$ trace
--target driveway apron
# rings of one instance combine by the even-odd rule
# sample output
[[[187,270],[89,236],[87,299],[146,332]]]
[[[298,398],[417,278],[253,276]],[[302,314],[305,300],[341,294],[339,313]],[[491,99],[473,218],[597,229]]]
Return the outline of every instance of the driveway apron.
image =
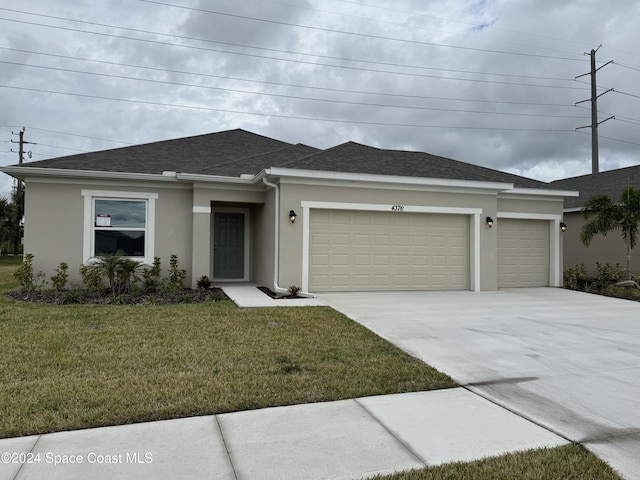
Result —
[[[496,292],[410,292],[326,294],[318,296],[335,308],[411,354],[449,375],[466,388],[532,421],[573,442],[581,444],[607,462],[627,479],[640,479],[640,310],[640,303],[553,288],[502,289]]]

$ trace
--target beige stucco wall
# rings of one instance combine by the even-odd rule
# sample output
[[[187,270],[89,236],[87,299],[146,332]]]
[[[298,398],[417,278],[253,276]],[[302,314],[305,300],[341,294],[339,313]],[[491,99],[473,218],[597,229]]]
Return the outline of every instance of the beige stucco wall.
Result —
[[[192,195],[191,190],[183,187],[166,187],[141,183],[110,182],[106,183],[43,182],[26,179],[27,191],[25,198],[25,253],[32,253],[34,257],[34,272],[42,271],[48,279],[62,261],[69,265],[70,283],[80,283],[78,268],[83,261],[83,241],[85,216],[83,190],[99,190],[103,191],[156,193],[155,244],[154,255],[161,258],[162,268],[165,273],[169,266],[170,254],[177,254],[180,268],[186,268],[190,279],[192,264],[192,216],[185,213],[191,211]]]
[[[303,230],[304,212],[302,208],[302,201],[316,201],[327,202],[423,206],[434,207],[454,207],[478,209],[482,210],[480,225],[480,267],[481,275],[480,282],[482,290],[493,290],[497,289],[496,235],[495,231],[487,227],[484,220],[486,216],[496,217],[497,209],[497,197],[495,193],[466,193],[462,190],[453,192],[433,191],[423,188],[392,187],[378,188],[372,187],[362,188],[351,185],[331,186],[327,184],[321,186],[304,183],[289,182],[284,180],[281,187],[280,222],[281,234],[280,257],[280,285],[286,288],[290,285],[302,286],[303,282],[302,275],[303,249]],[[293,225],[288,218],[288,213],[292,208],[299,216]]]
[[[164,273],[169,265],[169,255],[177,254],[181,268],[187,269],[187,286],[193,286],[201,275],[212,275],[212,211],[219,207],[246,208],[250,213],[250,263],[249,280],[273,288],[276,276],[280,287],[302,286],[304,208],[303,201],[475,209],[481,210],[479,225],[479,290],[493,290],[497,288],[497,235],[500,213],[521,213],[525,215],[551,215],[559,217],[562,213],[562,198],[527,198],[523,196],[501,198],[496,191],[453,187],[415,186],[363,183],[340,181],[283,178],[270,180],[279,184],[279,190],[263,185],[224,185],[208,183],[121,182],[115,180],[102,183],[92,182],[27,180],[25,236],[25,252],[35,254],[34,268],[50,277],[61,261],[69,263],[72,282],[79,282],[78,267],[82,261],[85,212],[82,190],[105,190],[157,194],[155,225],[155,256],[161,257]],[[276,272],[274,262],[276,242],[275,209],[279,199],[279,264]],[[471,228],[471,262],[475,266],[474,232]],[[293,225],[288,218],[289,210],[295,210],[299,216]],[[488,228],[485,222],[487,215],[495,220],[494,228]],[[579,229],[569,225],[568,235]],[[472,223],[473,216],[465,214]]]
[[[252,209],[252,222],[253,242],[252,257],[253,275],[252,280],[256,283],[273,289],[274,272],[275,232],[275,190],[271,189],[264,193],[265,204],[254,205]]]
[[[25,192],[24,254],[30,253],[34,255],[34,273],[41,272],[45,273],[47,279],[54,273],[57,266],[62,262],[66,262],[69,266],[70,281],[79,281],[78,267],[82,263],[83,243],[84,199],[81,194],[82,187],[78,185],[72,185],[30,182],[27,178]]]
[[[579,212],[564,213],[564,220],[568,227],[564,235],[564,266],[568,267],[577,264],[584,264],[588,273],[596,274],[596,262],[614,264],[618,263],[626,269],[626,246],[620,231],[614,231],[605,236],[599,235],[593,238],[588,248],[580,241],[580,232],[585,222],[583,214]],[[640,274],[640,249],[637,245],[631,252],[632,273]]]

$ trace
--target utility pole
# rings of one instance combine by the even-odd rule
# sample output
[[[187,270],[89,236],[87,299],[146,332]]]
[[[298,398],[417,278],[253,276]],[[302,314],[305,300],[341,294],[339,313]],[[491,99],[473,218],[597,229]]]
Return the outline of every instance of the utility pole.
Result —
[[[589,101],[591,102],[591,125],[589,126],[578,127],[576,130],[584,128],[591,128],[592,136],[592,174],[596,174],[599,173],[599,156],[598,133],[598,125],[608,120],[615,118],[615,116],[612,116],[598,123],[597,103],[597,99],[601,96],[613,90],[613,87],[599,95],[597,94],[596,79],[596,72],[607,65],[614,62],[610,61],[596,69],[596,53],[601,46],[601,45],[596,49],[592,49],[589,54],[591,67],[589,73],[580,75],[574,78],[574,80],[586,75],[591,75],[591,99],[577,102],[575,103],[577,104]]]
[[[14,242],[14,253],[18,253],[18,246],[21,242],[22,238],[23,221],[24,213],[24,184],[21,180],[17,180],[14,188],[13,201],[16,207],[16,230]],[[24,161],[24,144],[36,144],[32,142],[28,142],[24,140],[25,126],[18,133],[12,132],[13,135],[19,135],[19,141],[15,142],[12,138],[10,143],[19,143],[19,149],[18,153],[19,157],[19,165],[22,165]]]
[[[11,138],[11,143],[18,143],[19,145],[19,165],[22,165],[24,161],[24,145],[27,144],[31,144],[35,145],[36,144],[32,142],[24,141],[25,126],[18,133],[12,132],[13,135],[19,135],[19,141],[17,142],[12,139]]]

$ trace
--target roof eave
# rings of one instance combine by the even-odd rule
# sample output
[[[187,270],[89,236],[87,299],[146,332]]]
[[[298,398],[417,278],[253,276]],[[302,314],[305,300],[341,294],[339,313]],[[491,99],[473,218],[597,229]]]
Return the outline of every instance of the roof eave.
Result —
[[[2,166],[0,171],[19,179],[23,180],[27,177],[53,177],[64,178],[117,180],[140,181],[169,182],[187,181],[188,182],[206,182],[229,183],[252,184],[255,180],[255,175],[242,175],[239,177],[230,177],[198,174],[180,173],[169,171],[165,171],[160,174],[143,173],[99,171],[87,170],[65,169],[48,168],[16,166]]]
[[[173,172],[163,172],[163,174],[100,171],[52,168],[29,167],[13,166],[2,166],[0,171],[23,181],[27,177],[43,177],[84,178],[116,180],[128,180],[133,181],[137,180],[150,181],[177,182],[176,176],[171,174]]]
[[[484,189],[498,191],[512,190],[514,186],[510,183],[467,180],[462,180],[422,177],[414,177],[376,174],[354,173],[315,170],[293,169],[277,167],[264,170],[264,174],[274,176],[329,180],[341,180],[380,183],[394,184],[417,185],[445,187],[451,187]]]
[[[565,190],[541,189],[533,188],[525,188],[519,187],[503,192],[504,194],[525,195],[549,196],[558,197],[579,197],[579,191]]]

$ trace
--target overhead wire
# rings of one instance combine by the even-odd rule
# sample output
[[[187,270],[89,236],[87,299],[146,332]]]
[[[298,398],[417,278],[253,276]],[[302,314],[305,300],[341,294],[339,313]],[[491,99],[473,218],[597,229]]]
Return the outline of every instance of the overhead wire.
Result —
[[[507,101],[444,97],[421,95],[413,95],[374,91],[342,89],[336,88],[268,81],[199,72],[192,72],[180,70],[152,67],[136,64],[132,64],[95,59],[91,59],[72,56],[39,52],[30,50],[18,49],[0,46],[0,49],[38,55],[103,64],[121,67],[127,67],[167,73],[175,73],[193,76],[222,79],[236,81],[254,83],[265,85],[307,89],[331,92],[344,93],[350,93],[412,99],[423,99],[449,101],[455,101],[496,104],[527,105],[561,107],[574,106],[567,104],[550,103],[538,102],[529,102]]]
[[[206,111],[212,111],[237,114],[290,119],[352,124],[406,127],[458,129],[483,130],[522,131],[555,132],[561,131],[570,132],[574,130],[541,129],[486,127],[488,126],[450,126],[418,124],[367,121],[336,119],[267,113],[235,110],[192,105],[185,105],[151,101],[118,98],[96,95],[75,93],[14,86],[0,84],[0,88],[6,88],[31,92],[50,93],[69,96],[73,96],[122,102],[127,102],[157,106],[188,109]]]

